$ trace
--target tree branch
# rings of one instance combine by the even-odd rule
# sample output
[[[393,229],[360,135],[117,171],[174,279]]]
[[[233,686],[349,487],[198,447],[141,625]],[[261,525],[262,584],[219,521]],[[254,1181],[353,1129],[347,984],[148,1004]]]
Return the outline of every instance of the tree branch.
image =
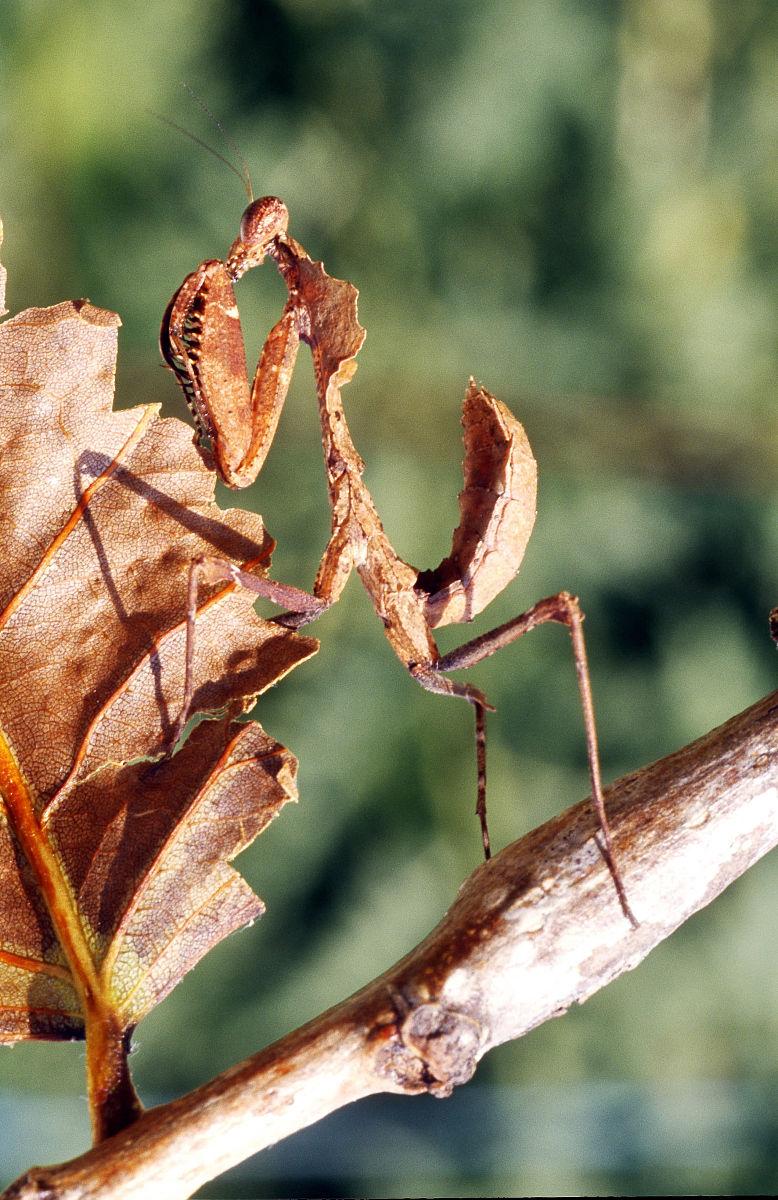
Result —
[[[582,1001],[624,971],[634,968],[654,947],[778,842],[778,691],[692,745],[616,783],[606,795],[616,853],[640,927],[633,931],[624,917],[596,839],[597,823],[586,800],[507,848],[469,877],[443,921],[414,951],[363,990],[295,1032],[177,1101],[149,1110],[134,1125],[68,1164],[31,1170],[6,1191],[4,1200],[137,1200],[150,1194],[183,1200],[208,1179],[353,1100],[377,1092],[432,1092],[443,1097],[471,1076],[481,1055]]]

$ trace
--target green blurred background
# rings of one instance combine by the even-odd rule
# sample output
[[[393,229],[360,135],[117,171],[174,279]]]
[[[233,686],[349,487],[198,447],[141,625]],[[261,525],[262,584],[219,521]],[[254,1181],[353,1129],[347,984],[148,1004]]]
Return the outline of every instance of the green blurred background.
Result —
[[[523,419],[540,464],[539,518],[519,580],[468,630],[445,631],[444,650],[564,586],[584,600],[606,778],[615,778],[693,739],[775,686],[775,657],[765,624],[777,587],[775,253],[778,5],[772,0],[262,0],[121,0],[0,0],[0,196],[11,309],[82,296],[122,314],[118,402],[158,401],[185,419],[182,396],[158,362],[157,323],[174,288],[200,260],[225,254],[245,202],[238,182],[216,160],[148,115],[151,108],[225,149],[179,81],[201,93],[247,155],[257,192],[284,196],[295,236],[335,274],[356,282],[368,338],[345,402],[379,509],[400,553],[421,567],[435,564],[449,548],[460,478],[459,405],[471,371]],[[776,859],[766,860],[630,974],[567,1016],[492,1054],[452,1100],[377,1098],[346,1110],[204,1189],[207,1197],[775,1192],[778,1188],[778,971],[775,960]],[[239,867],[269,904],[264,920],[218,947],[140,1027],[132,1066],[147,1101],[180,1094],[344,997],[407,951],[436,922],[479,857],[470,712],[420,690],[396,664],[357,579],[316,628],[323,650],[260,703],[262,723],[299,755],[301,801],[241,858]],[[493,840],[500,846],[587,793],[585,754],[571,655],[563,630],[545,628],[471,673],[499,708],[490,722],[490,799]],[[309,588],[329,527],[310,367],[304,353],[273,451],[256,486],[229,501],[256,506],[277,538],[276,577]],[[31,1164],[68,1156],[87,1146],[82,1047],[31,1045],[0,1053],[1,1183]],[[279,279],[266,270],[240,284],[239,297],[252,362],[283,298]]]

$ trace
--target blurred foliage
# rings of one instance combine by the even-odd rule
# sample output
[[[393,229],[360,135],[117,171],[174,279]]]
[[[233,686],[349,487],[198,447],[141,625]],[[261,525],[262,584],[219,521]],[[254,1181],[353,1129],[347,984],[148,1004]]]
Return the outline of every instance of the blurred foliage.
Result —
[[[12,308],[83,295],[122,314],[119,402],[158,400],[183,417],[182,397],[158,363],[156,328],[172,290],[200,260],[225,253],[244,205],[235,179],[211,157],[153,118],[156,111],[232,154],[179,81],[189,81],[245,152],[257,191],[285,197],[295,235],[334,273],[357,283],[368,339],[345,400],[379,508],[398,550],[420,566],[436,563],[449,546],[459,484],[458,403],[471,372],[523,419],[540,463],[539,519],[520,578],[467,633],[478,633],[564,586],[584,600],[606,775],[614,777],[695,738],[775,685],[765,614],[778,597],[775,287],[777,5],[769,0],[426,0],[216,0],[199,6],[179,0],[5,0],[0,6],[0,197]],[[766,1097],[778,1080],[778,971],[770,950],[777,865],[768,859],[626,977],[573,1013],[490,1055],[473,1084],[445,1107],[419,1100],[372,1100],[335,1117],[340,1156],[313,1130],[202,1193],[211,1196],[775,1192],[778,1122]],[[142,1095],[165,1096],[187,1089],[348,994],[412,946],[437,920],[478,857],[470,715],[465,707],[423,693],[395,663],[358,582],[318,625],[322,653],[260,702],[261,721],[301,757],[301,801],[239,862],[268,904],[267,917],[214,952],[140,1028],[134,1068]],[[586,794],[585,755],[571,657],[563,630],[545,628],[472,673],[499,708],[490,725],[490,801],[497,846]],[[309,587],[329,529],[310,370],[303,361],[269,461],[254,489],[230,500],[257,506],[278,540],[277,577]],[[63,1096],[83,1091],[79,1049],[31,1045],[1,1056],[5,1111],[24,1111],[31,1161],[79,1150],[87,1134]],[[282,286],[269,272],[254,272],[239,288],[250,359],[278,310]],[[21,1170],[18,1141],[2,1177]]]

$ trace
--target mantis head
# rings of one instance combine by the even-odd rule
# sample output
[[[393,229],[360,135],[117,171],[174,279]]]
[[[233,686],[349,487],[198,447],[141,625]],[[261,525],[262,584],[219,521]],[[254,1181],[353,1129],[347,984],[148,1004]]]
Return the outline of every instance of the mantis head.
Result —
[[[239,235],[230,248],[226,261],[227,270],[233,282],[238,280],[244,273],[253,267],[261,264],[272,242],[285,234],[288,225],[289,215],[286,205],[278,197],[264,196],[251,202],[244,212],[241,221]]]

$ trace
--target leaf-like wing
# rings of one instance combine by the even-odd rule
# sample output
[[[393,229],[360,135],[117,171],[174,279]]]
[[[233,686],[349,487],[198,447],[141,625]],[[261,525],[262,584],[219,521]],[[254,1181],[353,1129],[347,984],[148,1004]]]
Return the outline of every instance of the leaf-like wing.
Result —
[[[194,710],[229,714],[202,724],[174,758],[160,760],[180,706],[184,679],[187,572],[193,557],[216,553],[259,573],[267,570],[273,545],[258,516],[215,506],[213,477],[204,467],[182,422],[160,419],[156,405],[111,412],[118,318],[83,301],[30,310],[0,324],[0,538],[0,974],[0,1039],[81,1035],[90,1010],[121,1028],[132,1026],[216,941],[262,912],[262,904],[228,864],[294,794],[295,760],[257,726],[231,720],[318,646],[255,615],[250,596],[231,585],[211,587],[197,613]]]
[[[462,422],[464,429],[465,458],[463,463],[464,487],[459,496],[460,522],[454,533],[451,553],[433,570],[418,573],[418,587],[428,593],[427,614],[432,627],[472,620],[513,579],[521,564],[536,516],[537,466],[524,430],[505,404],[470,379],[464,400]]]

